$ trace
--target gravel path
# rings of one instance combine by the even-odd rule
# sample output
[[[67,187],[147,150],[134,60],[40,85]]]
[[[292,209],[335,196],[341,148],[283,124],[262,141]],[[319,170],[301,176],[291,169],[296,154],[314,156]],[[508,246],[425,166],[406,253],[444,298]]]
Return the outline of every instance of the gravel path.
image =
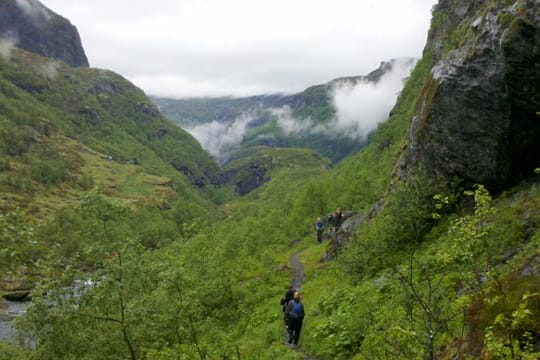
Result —
[[[290,260],[292,266],[294,270],[292,278],[292,283],[293,287],[299,291],[301,287],[304,280],[304,270],[303,266],[300,261],[300,256],[302,252],[300,252],[293,255]],[[318,360],[310,355],[305,353],[301,347],[296,347],[295,350],[303,355],[303,360]]]
[[[301,263],[299,258],[301,253],[296,253],[291,257],[290,261],[292,266],[294,270],[292,280],[292,284],[295,289],[300,290],[304,279],[303,266]]]

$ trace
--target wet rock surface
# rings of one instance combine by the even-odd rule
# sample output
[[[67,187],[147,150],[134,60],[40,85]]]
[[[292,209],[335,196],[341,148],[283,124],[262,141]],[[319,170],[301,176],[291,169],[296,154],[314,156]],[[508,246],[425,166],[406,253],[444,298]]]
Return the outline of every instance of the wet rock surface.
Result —
[[[458,177],[469,183],[482,183],[497,191],[505,188],[532,174],[540,154],[540,121],[536,113],[540,107],[540,19],[537,1],[519,1],[511,7],[492,7],[484,16],[474,13],[470,19],[459,17],[462,9],[458,6],[452,8],[453,1],[441,1],[437,10],[444,15],[445,22],[431,34],[426,49],[431,51],[435,63],[429,80],[419,101],[417,114],[414,118],[410,134],[410,141],[403,166],[406,170],[421,164],[432,174],[445,178]],[[463,34],[463,44],[445,53],[441,33],[450,33],[461,27]]]

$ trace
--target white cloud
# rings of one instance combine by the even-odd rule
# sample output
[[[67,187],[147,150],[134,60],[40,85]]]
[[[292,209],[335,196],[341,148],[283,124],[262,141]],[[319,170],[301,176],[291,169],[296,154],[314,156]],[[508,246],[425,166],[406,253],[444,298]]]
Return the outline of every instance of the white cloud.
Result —
[[[247,126],[253,119],[252,117],[246,114],[238,118],[231,124],[222,123],[215,121],[191,128],[184,129],[189,132],[202,146],[206,150],[215,158],[219,161],[226,161],[229,153],[228,150],[232,148],[236,145],[240,144],[246,131]]]
[[[285,107],[270,110],[271,112],[277,119],[278,126],[283,130],[286,135],[291,135],[298,134],[302,132],[314,132],[314,126],[312,121],[310,118],[304,119],[298,119],[293,117],[292,111],[289,106],[283,106]]]
[[[361,139],[365,139],[367,135],[376,129],[378,124],[387,120],[389,113],[396,101],[397,97],[403,86],[404,80],[410,73],[415,63],[409,60],[404,61],[396,61],[391,71],[385,74],[378,83],[365,82],[361,82],[355,85],[351,83],[345,83],[335,86],[333,90],[333,98],[335,107],[337,111],[337,116],[333,125],[336,129],[340,130],[354,138]]]
[[[53,79],[57,76],[59,67],[60,67],[60,62],[51,60],[44,63],[39,66],[38,65],[37,71],[38,73],[51,79]]]
[[[367,136],[376,129],[378,124],[387,120],[390,112],[396,101],[397,97],[403,86],[405,78],[409,75],[415,64],[413,59],[393,60],[392,69],[384,74],[378,82],[359,82],[345,81],[335,82],[331,90],[333,105],[336,110],[336,117],[327,125],[315,125],[312,119],[299,119],[294,117],[291,109],[287,106],[277,109],[271,109],[271,113],[276,117],[278,124],[286,135],[305,133],[317,134],[334,132],[360,140],[365,140]]]
[[[228,95],[241,96],[275,92],[293,93],[337,77],[366,73],[377,66],[380,61],[399,57],[420,57],[427,36],[431,7],[437,0],[184,0],[163,0],[158,3],[145,0],[42,0],[46,5],[68,19],[79,28],[91,65],[117,71],[151,94],[180,97],[208,95]]]
[[[16,0],[16,4],[28,15],[32,17],[43,17],[46,19],[50,19],[51,15],[45,7],[37,0]]]
[[[379,123],[387,120],[389,112],[394,105],[397,97],[403,86],[404,80],[409,74],[415,64],[415,60],[411,59],[393,60],[391,70],[387,71],[377,83],[370,82],[336,81],[330,90],[334,106],[337,112],[335,118],[328,124],[323,125],[314,123],[311,118],[301,119],[295,118],[289,106],[267,109],[276,120],[278,125],[286,135],[333,133],[341,134],[359,140],[364,140],[370,132],[374,131]],[[214,121],[190,128],[185,128],[215,159],[221,162],[227,161],[229,156],[242,141],[249,125],[257,117],[249,113],[245,113],[231,123],[226,123]]]
[[[3,59],[9,60],[11,57],[11,53],[12,51],[15,47],[17,42],[16,39],[12,38],[0,38],[0,57],[5,58]]]

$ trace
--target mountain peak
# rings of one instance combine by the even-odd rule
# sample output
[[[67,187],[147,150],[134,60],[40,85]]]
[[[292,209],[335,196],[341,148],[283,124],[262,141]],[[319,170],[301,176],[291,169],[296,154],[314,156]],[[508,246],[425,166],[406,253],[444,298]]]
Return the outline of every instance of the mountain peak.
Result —
[[[36,0],[1,0],[0,5],[0,38],[9,39],[19,48],[47,57],[63,61],[74,67],[88,67],[89,63],[83,48],[78,31],[68,20],[55,13]]]
[[[344,84],[353,85],[353,86],[361,82],[369,82],[376,83],[380,81],[384,75],[391,71],[395,69],[396,66],[402,66],[412,68],[417,60],[416,58],[408,57],[406,58],[392,59],[388,61],[381,61],[378,68],[365,75],[352,76],[344,77],[337,78],[330,81],[329,85],[340,85]]]

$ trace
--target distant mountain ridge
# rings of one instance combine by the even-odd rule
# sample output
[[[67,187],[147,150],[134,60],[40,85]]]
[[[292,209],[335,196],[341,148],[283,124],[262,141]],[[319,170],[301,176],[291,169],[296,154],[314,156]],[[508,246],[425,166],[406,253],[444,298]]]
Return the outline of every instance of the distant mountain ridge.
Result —
[[[0,40],[4,39],[14,42],[17,47],[43,56],[63,61],[73,67],[88,67],[89,63],[81,42],[77,28],[71,24],[68,20],[53,12],[36,0],[0,0]]]
[[[292,94],[267,94],[245,97],[214,97],[170,98],[150,96],[151,100],[157,105],[162,113],[179,125],[183,126],[214,121],[232,121],[244,113],[264,108],[281,107],[287,105],[294,109],[300,109],[304,107],[313,105],[330,106],[331,98],[328,93],[333,86],[348,85],[355,85],[362,82],[376,83],[399,62],[413,63],[417,60],[410,58],[404,58],[381,62],[378,68],[365,75],[349,76],[337,78],[323,84],[310,86],[300,93]]]
[[[364,84],[376,87],[384,76],[400,67],[412,68],[416,60],[412,58],[404,58],[381,62],[378,68],[366,75],[337,78],[326,83],[312,86],[297,94],[270,94],[239,98],[226,97],[212,98],[189,98],[179,99],[151,97],[161,112],[175,123],[193,133],[192,129],[207,124],[223,124],[224,133],[235,127],[235,123],[241,119],[246,131],[238,145],[222,149],[219,153],[221,162],[228,162],[244,149],[254,146],[309,148],[336,162],[357,151],[366,144],[366,140],[352,137],[344,131],[337,131],[333,123],[337,115],[337,111],[334,101],[334,94],[336,90],[347,88],[351,89],[358,85]]]

